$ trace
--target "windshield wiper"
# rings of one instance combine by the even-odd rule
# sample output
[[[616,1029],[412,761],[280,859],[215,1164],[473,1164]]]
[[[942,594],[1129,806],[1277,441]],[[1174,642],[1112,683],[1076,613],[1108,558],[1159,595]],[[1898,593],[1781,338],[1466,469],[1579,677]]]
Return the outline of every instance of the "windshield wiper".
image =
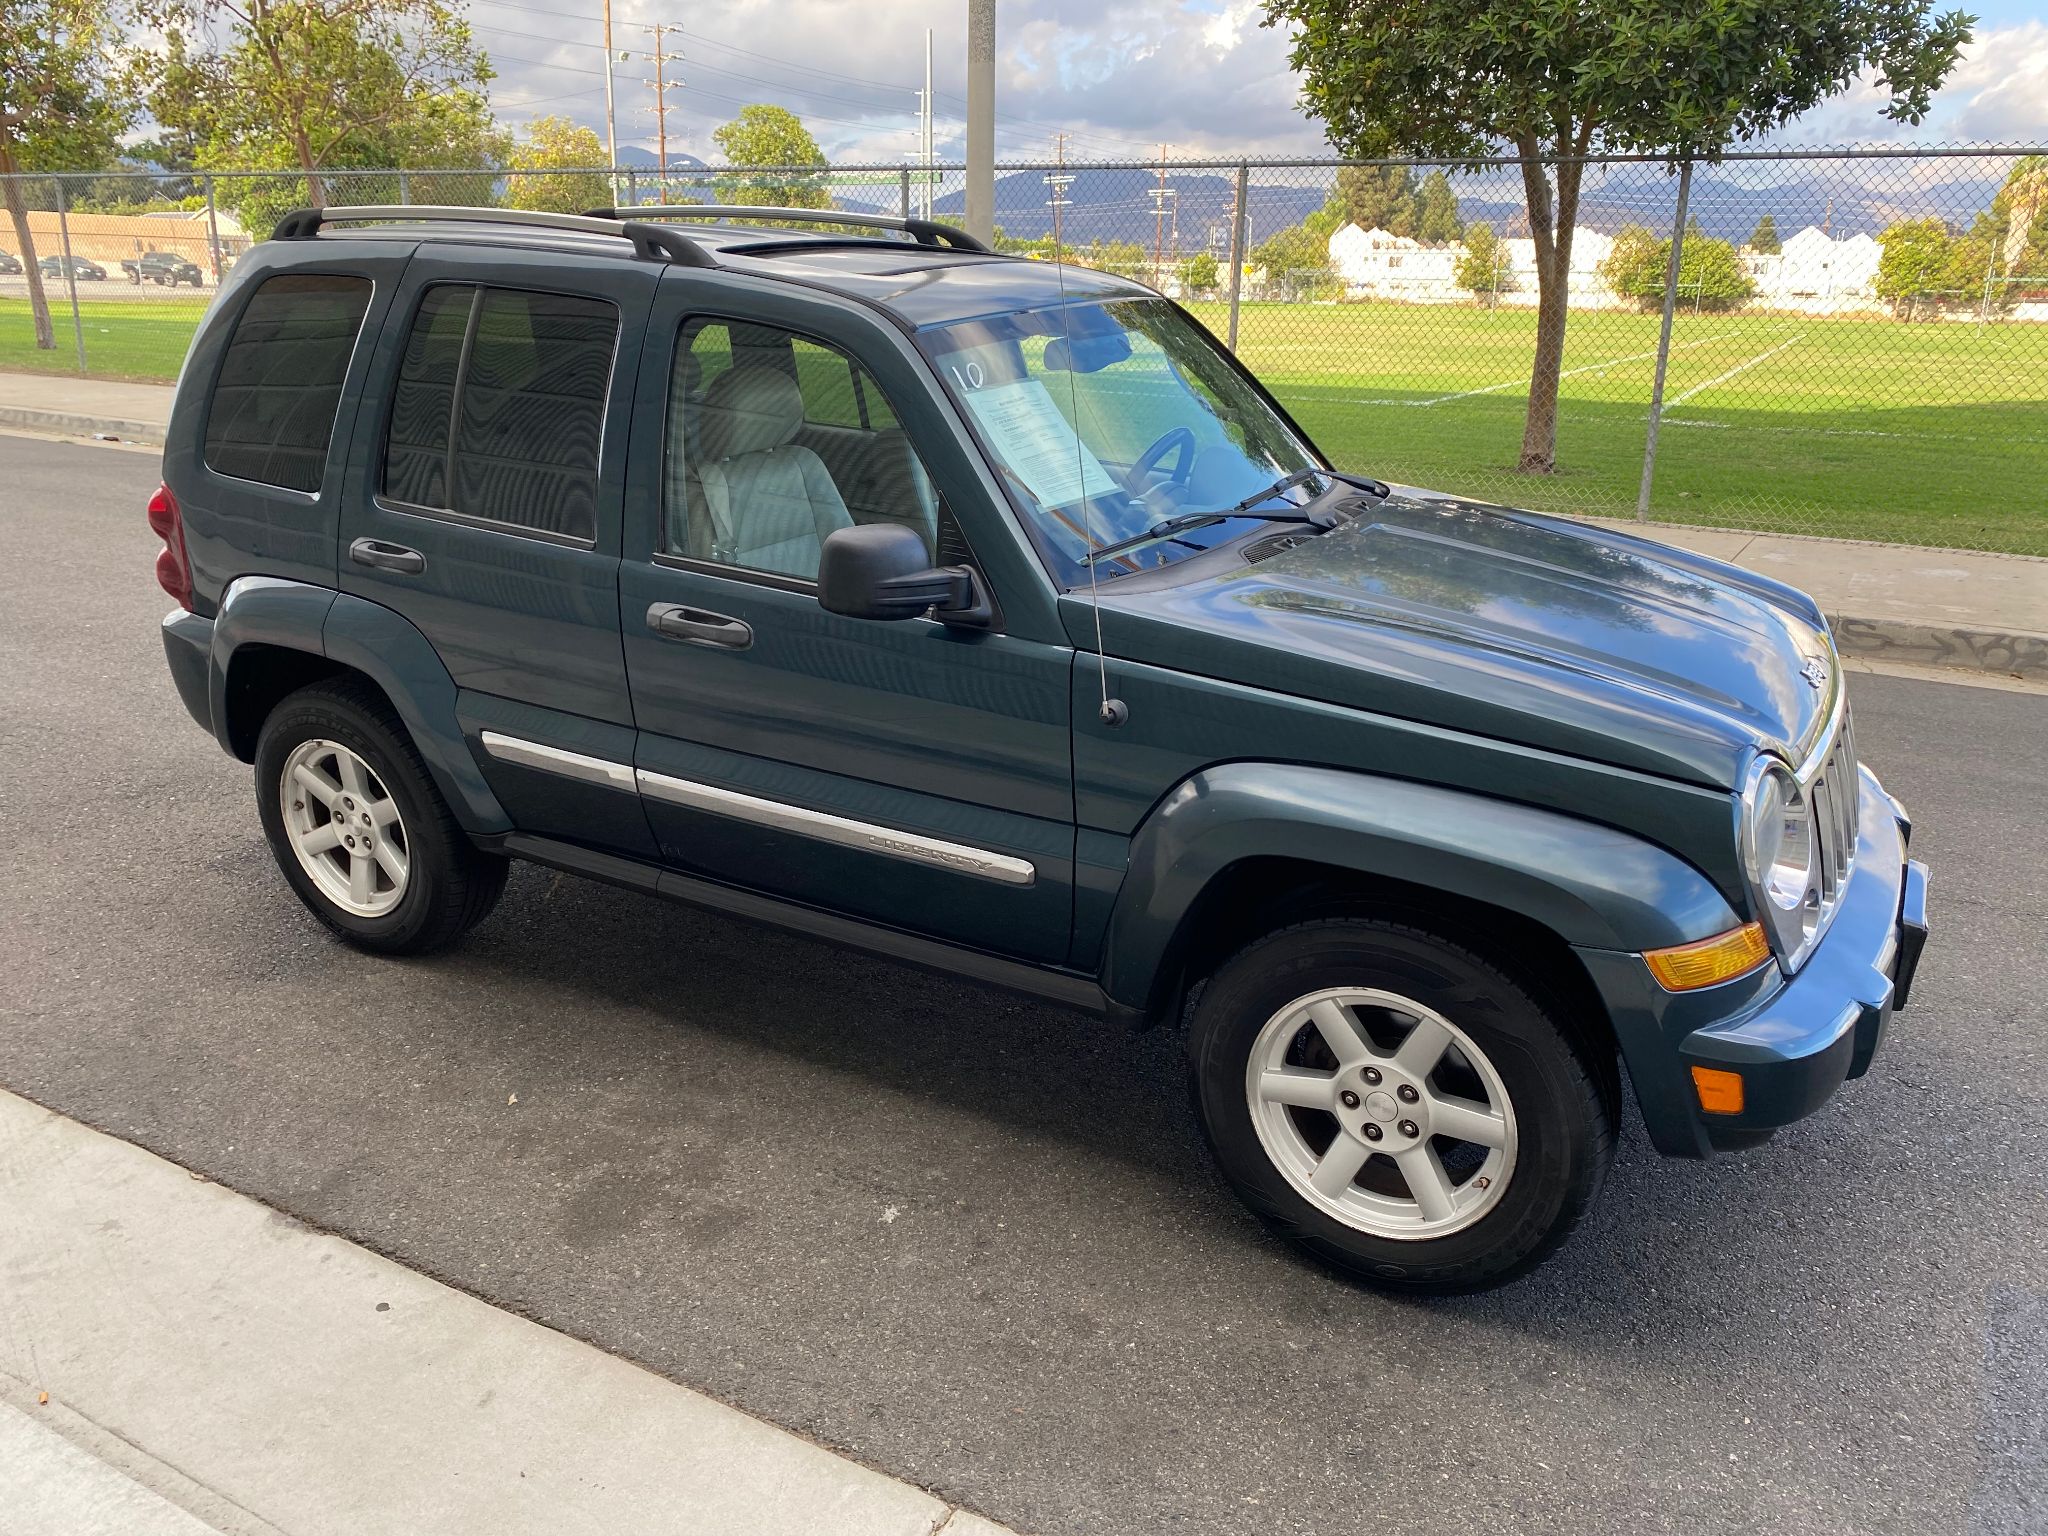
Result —
[[[1301,523],[1323,532],[1336,525],[1336,517],[1304,508],[1261,510],[1259,504],[1309,480],[1326,479],[1384,496],[1389,489],[1379,481],[1313,466],[1291,474],[1229,508],[1205,512],[1179,514],[1157,522],[1144,531],[1095,550],[1081,561],[1085,567],[1153,543],[1170,539],[1182,533],[1237,517],[1250,517],[1268,521]]]
[[[1182,533],[1242,516],[1277,522],[1289,522],[1314,525],[1320,532],[1333,524],[1331,520],[1303,510],[1256,510],[1242,506],[1224,510],[1178,514],[1155,523],[1142,532],[1100,547],[1082,558],[1081,563],[1088,566],[1154,543],[1171,539]]]

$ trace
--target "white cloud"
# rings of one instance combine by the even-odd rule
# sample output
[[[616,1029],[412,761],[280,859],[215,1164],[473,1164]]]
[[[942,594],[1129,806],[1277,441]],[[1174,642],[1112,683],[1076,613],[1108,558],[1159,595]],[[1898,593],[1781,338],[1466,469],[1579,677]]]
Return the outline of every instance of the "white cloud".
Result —
[[[998,153],[1007,158],[1050,154],[1055,131],[1067,130],[1072,159],[1149,158],[1165,140],[1176,154],[1317,154],[1328,148],[1318,125],[1301,113],[1284,30],[1263,27],[1260,0],[1004,0],[999,10]],[[880,6],[848,0],[731,0],[716,9],[688,12],[679,68],[686,85],[671,96],[670,145],[711,157],[710,130],[746,101],[771,100],[798,112],[833,156],[899,162],[915,153],[915,93],[922,82],[924,29],[933,28],[941,154],[958,157],[964,118],[964,7],[956,0],[916,0]],[[1985,30],[1939,95],[1930,121],[1913,130],[1881,117],[1884,94],[1866,80],[1818,108],[1774,139],[1795,146],[1879,141],[2040,140],[2048,137],[2048,22],[2031,21]],[[603,126],[596,22],[587,14],[545,15],[529,0],[514,5],[474,0],[471,16],[501,70],[495,93],[510,120],[551,111]],[[673,16],[652,0],[617,0],[615,34],[637,56],[618,72],[620,142],[653,143],[644,38],[629,23]]]

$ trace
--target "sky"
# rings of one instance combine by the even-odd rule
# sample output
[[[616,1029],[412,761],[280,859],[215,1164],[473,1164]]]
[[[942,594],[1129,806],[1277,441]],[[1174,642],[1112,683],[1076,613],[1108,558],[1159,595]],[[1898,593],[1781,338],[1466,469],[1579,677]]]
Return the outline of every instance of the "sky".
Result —
[[[1328,151],[1318,126],[1300,112],[1284,34],[1261,26],[1257,0],[1002,0],[998,7],[997,150],[1000,158],[1050,156],[1056,131],[1066,129],[1068,157],[1093,160],[1156,157],[1163,142],[1173,154],[1312,155]],[[716,5],[669,6],[658,0],[612,0],[619,145],[655,147],[650,22],[682,25],[664,39],[670,58],[669,148],[716,159],[710,132],[748,101],[771,101],[798,113],[833,159],[899,163],[914,156],[925,30],[933,29],[939,158],[956,161],[964,154],[965,0],[732,0]],[[1865,82],[1809,113],[1778,138],[1799,146],[1886,142],[2044,142],[2048,135],[2048,0],[1979,0],[1977,36],[1922,126],[1911,130],[1881,117],[1883,93]],[[468,0],[470,21],[499,74],[491,92],[501,118],[515,125],[539,114],[561,114],[604,132],[600,0],[562,0],[566,9],[529,0]]]

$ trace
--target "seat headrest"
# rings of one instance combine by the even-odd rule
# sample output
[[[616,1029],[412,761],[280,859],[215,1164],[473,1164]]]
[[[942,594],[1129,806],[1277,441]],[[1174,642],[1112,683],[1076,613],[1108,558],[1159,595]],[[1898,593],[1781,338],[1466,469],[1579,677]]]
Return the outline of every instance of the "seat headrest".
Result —
[[[703,401],[701,441],[704,458],[714,461],[767,450],[791,442],[804,421],[802,397],[795,381],[778,369],[764,364],[741,364],[723,373],[708,387]]]

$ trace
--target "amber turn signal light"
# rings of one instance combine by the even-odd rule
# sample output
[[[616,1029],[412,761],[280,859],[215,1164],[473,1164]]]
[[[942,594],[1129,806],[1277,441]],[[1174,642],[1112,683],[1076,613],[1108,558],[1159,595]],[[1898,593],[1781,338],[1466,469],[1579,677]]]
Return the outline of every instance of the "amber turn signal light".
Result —
[[[1668,991],[1687,991],[1714,985],[1748,974],[1769,959],[1770,949],[1762,923],[1754,922],[1703,941],[1645,952],[1644,959],[1656,981]]]
[[[1744,1083],[1740,1074],[1734,1071],[1693,1065],[1690,1069],[1701,1108],[1705,1113],[1731,1115],[1740,1114],[1744,1107]]]

